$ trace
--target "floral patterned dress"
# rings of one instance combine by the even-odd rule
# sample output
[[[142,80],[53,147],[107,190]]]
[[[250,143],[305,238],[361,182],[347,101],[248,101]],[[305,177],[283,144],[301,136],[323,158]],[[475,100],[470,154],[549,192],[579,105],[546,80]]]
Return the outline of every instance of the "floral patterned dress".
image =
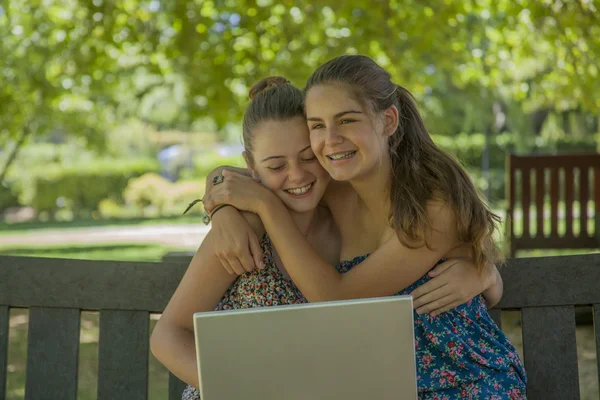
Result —
[[[307,301],[291,280],[285,277],[274,262],[273,249],[269,237],[265,234],[262,238],[260,243],[263,251],[265,268],[261,270],[257,269],[249,273],[245,273],[236,279],[228,289],[215,310],[240,309],[306,303]],[[182,395],[182,400],[200,400],[199,390],[191,386],[187,386]]]
[[[490,317],[483,296],[479,295],[467,303],[433,318],[427,314],[419,315],[414,312],[416,357],[417,363],[417,381],[419,400],[432,400],[479,399],[483,400],[526,399],[526,374],[522,363],[514,347]],[[369,256],[365,255],[336,265],[336,269],[344,274]],[[426,274],[411,286],[398,293],[398,295],[408,295],[430,279]]]

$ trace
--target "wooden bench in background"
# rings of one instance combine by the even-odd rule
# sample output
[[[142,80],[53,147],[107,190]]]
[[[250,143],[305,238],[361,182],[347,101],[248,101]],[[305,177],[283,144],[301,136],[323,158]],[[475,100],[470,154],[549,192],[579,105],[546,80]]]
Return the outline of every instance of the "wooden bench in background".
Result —
[[[4,399],[6,388],[9,316],[10,308],[23,307],[29,308],[29,322],[25,400],[75,400],[77,392],[77,376],[81,310],[98,310],[100,314],[98,367],[98,399],[148,399],[149,314],[162,312],[187,267],[187,262],[138,263],[105,261],[91,261],[0,256],[0,399]],[[497,321],[501,310],[520,310],[522,317],[524,360],[529,377],[528,395],[530,400],[562,400],[579,399],[579,388],[574,305],[593,305],[596,327],[595,333],[596,349],[600,349],[600,254],[557,257],[513,259],[501,269],[505,286],[503,300],[492,313]],[[180,399],[183,383],[171,375],[169,381],[169,400]]]
[[[509,218],[506,226],[511,245],[511,256],[515,257],[517,250],[528,249],[579,249],[600,248],[600,153],[572,153],[555,155],[507,155],[507,193],[508,207],[507,214]],[[563,212],[565,227],[564,234],[558,230]],[[588,202],[594,202],[594,216],[588,213]],[[579,216],[574,215],[574,203],[579,203]],[[521,233],[518,237],[515,233],[518,220]],[[522,219],[515,218],[517,209],[521,210]],[[549,218],[549,230],[545,223],[545,211]],[[593,219],[592,230],[588,229],[589,219]],[[576,223],[579,227],[579,233],[574,232]],[[531,214],[536,214],[532,221]]]

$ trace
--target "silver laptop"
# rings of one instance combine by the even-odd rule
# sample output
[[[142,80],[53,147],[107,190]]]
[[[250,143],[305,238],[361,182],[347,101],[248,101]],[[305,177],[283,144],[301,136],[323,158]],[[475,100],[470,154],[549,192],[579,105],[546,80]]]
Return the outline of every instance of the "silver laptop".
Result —
[[[296,400],[417,399],[412,298],[408,295],[379,298],[329,302],[200,313],[193,315],[201,396],[202,400]]]

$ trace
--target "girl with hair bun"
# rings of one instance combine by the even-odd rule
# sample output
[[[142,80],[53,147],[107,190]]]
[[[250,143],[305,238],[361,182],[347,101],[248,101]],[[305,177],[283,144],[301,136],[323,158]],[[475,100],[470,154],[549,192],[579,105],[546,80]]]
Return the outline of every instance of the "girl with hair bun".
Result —
[[[303,112],[303,93],[282,77],[271,77],[262,80],[253,86],[250,92],[251,101],[245,113],[243,123],[244,157],[251,175],[280,199],[297,228],[320,256],[332,266],[339,258],[339,235],[327,208],[318,205],[329,182],[329,175],[320,165],[311,149]],[[182,399],[199,399],[197,368],[192,316],[196,312],[304,303],[306,300],[287,275],[259,219],[248,213],[242,221],[250,223],[253,233],[262,238],[254,252],[264,254],[262,261],[264,268],[239,277],[226,271],[216,251],[214,231],[209,232],[194,256],[182,280],[153,331],[151,339],[151,349],[156,358],[174,374],[190,385],[185,389]]]

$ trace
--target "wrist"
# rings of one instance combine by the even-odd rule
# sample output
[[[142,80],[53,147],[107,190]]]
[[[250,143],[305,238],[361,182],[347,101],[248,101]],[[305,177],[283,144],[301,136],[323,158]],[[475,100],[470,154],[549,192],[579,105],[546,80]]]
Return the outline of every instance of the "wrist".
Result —
[[[210,216],[210,220],[214,223],[215,220],[219,221],[221,219],[225,219],[231,216],[235,213],[239,213],[239,210],[233,206],[226,204],[228,205],[224,205],[220,206],[214,210],[213,211]],[[219,209],[219,213],[215,212]]]
[[[274,193],[269,190],[265,188],[258,197],[259,200],[258,205],[256,212],[261,218],[265,217],[266,213],[271,210],[279,204],[281,204],[281,202]]]

